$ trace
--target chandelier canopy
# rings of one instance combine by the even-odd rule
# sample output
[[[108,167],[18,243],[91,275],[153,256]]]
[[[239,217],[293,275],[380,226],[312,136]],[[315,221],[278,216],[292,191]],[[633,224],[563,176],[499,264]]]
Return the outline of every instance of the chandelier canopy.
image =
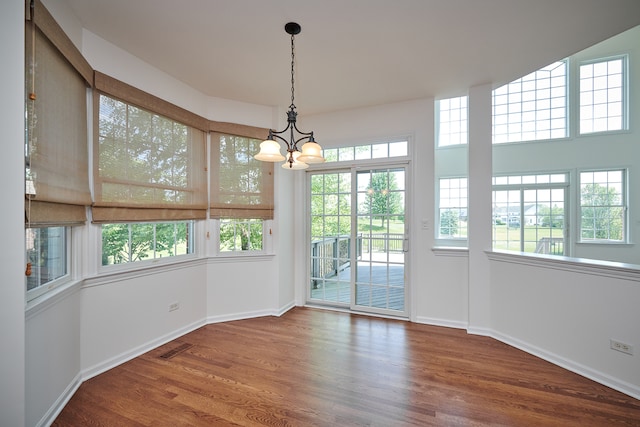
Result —
[[[277,131],[270,129],[267,139],[260,144],[260,152],[254,156],[257,160],[273,162],[285,161],[282,166],[285,169],[295,170],[300,169],[306,169],[310,163],[321,163],[325,161],[322,155],[322,149],[320,145],[315,142],[313,131],[309,132],[303,132],[298,129],[296,123],[297,114],[294,102],[294,75],[295,53],[294,41],[295,35],[301,33],[301,28],[299,24],[292,22],[288,22],[285,26],[286,33],[291,35],[291,102],[287,115],[287,126],[281,131]],[[278,140],[284,142],[287,153],[285,157],[281,153],[281,146]],[[285,137],[288,131],[289,133],[288,141]],[[298,144],[304,142],[304,143],[299,149]]]

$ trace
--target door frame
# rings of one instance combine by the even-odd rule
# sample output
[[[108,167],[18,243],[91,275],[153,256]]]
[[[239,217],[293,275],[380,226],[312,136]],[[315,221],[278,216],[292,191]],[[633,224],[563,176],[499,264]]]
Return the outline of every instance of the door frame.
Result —
[[[408,320],[412,317],[413,308],[412,304],[411,267],[412,260],[411,241],[411,225],[413,205],[413,191],[412,187],[413,177],[410,158],[385,158],[359,162],[351,162],[347,164],[336,162],[330,165],[318,165],[305,171],[304,189],[305,199],[304,219],[305,235],[305,259],[304,304],[336,309],[342,309],[346,311]],[[341,304],[321,304],[311,298],[310,280],[311,276],[311,252],[309,243],[311,236],[311,214],[310,210],[311,198],[311,176],[315,174],[350,172],[352,177],[352,223],[351,231],[352,237],[357,231],[357,223],[354,229],[353,221],[357,219],[357,211],[353,211],[354,207],[353,198],[357,195],[357,191],[353,191],[357,172],[380,169],[393,169],[395,168],[403,168],[405,172],[405,194],[404,219],[405,234],[403,242],[404,254],[404,311],[357,306],[354,307],[353,294],[349,306]],[[350,285],[352,293],[355,285],[352,277]],[[353,252],[349,256],[353,260]]]

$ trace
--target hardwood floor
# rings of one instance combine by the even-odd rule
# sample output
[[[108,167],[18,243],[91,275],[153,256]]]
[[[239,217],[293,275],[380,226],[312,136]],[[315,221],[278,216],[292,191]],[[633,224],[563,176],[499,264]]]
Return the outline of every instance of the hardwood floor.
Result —
[[[208,325],[83,383],[53,424],[59,426],[443,426],[640,426],[640,401],[601,385],[490,338],[468,335],[466,331],[308,308],[296,308],[280,317],[267,317]]]

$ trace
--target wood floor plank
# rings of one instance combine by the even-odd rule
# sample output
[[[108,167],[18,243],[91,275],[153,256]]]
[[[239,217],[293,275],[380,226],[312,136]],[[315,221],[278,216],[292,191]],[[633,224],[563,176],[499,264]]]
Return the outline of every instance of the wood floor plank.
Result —
[[[467,331],[309,308],[296,308],[280,317],[268,317],[207,325],[83,383],[52,425],[59,426],[438,426],[640,426],[640,401],[488,337],[468,335]]]

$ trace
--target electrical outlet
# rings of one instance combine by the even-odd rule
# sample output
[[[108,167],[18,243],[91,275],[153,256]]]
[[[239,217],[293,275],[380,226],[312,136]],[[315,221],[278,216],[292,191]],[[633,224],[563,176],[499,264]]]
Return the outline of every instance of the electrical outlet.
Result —
[[[613,339],[610,339],[610,348],[614,350],[618,351],[631,355],[633,355],[633,346]]]
[[[169,312],[177,310],[181,307],[180,306],[179,302],[176,302],[169,304],[168,309]]]

